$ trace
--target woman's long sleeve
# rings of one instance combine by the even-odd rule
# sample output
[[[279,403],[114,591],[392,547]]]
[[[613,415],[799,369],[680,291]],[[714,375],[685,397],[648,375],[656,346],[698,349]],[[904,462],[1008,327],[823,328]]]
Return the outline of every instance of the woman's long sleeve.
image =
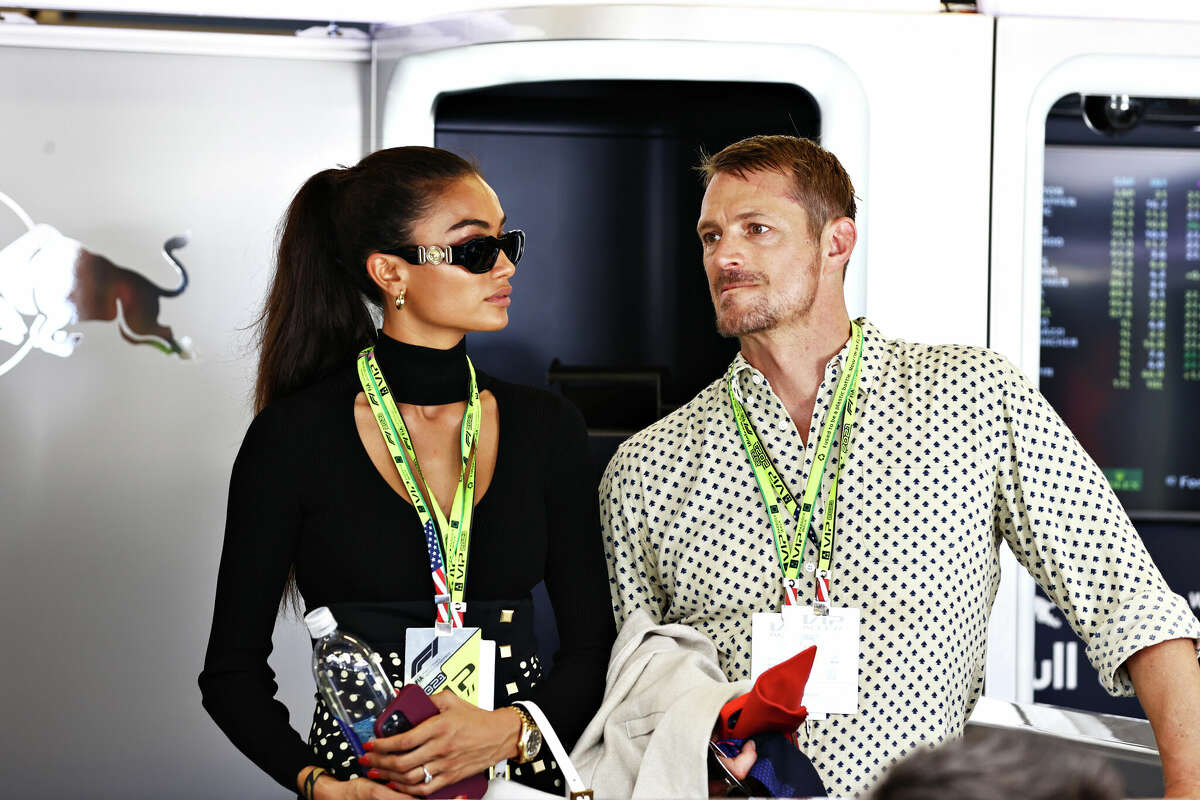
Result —
[[[237,748],[283,786],[295,792],[297,772],[315,760],[312,751],[290,724],[287,707],[275,699],[277,684],[268,663],[281,597],[293,560],[299,527],[301,490],[296,475],[300,462],[296,433],[287,429],[270,409],[253,420],[232,470],[225,535],[218,576],[213,621],[204,667],[198,679],[205,709]]]
[[[563,743],[571,748],[599,706],[603,694],[608,661],[615,633],[601,539],[595,481],[589,459],[587,433],[583,417],[573,406],[548,394],[550,402],[545,415],[544,460],[546,471],[545,498],[549,541],[545,571],[545,581],[557,622],[560,645],[553,668],[545,681],[534,690],[532,699],[544,710]]]

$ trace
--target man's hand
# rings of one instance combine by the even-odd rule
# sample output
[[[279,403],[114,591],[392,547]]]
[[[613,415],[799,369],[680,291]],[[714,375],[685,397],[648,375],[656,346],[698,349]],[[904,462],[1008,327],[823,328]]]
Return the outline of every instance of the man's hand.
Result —
[[[1125,663],[1139,700],[1152,726],[1161,756],[1166,798],[1200,798],[1200,665],[1197,661],[1196,645],[1192,639],[1173,639],[1155,644],[1130,656]]]
[[[520,717],[513,708],[484,711],[445,690],[430,697],[441,712],[406,732],[370,741],[370,752],[359,759],[360,764],[369,768],[368,777],[387,781],[393,789],[416,796],[425,796],[445,786],[484,771],[501,760],[517,757],[517,742],[521,725]],[[426,774],[433,776],[426,782]]]
[[[757,760],[756,747],[752,740],[746,740],[739,754],[733,757],[715,756],[738,781],[745,779]],[[709,797],[724,797],[730,788],[723,780],[709,780]]]

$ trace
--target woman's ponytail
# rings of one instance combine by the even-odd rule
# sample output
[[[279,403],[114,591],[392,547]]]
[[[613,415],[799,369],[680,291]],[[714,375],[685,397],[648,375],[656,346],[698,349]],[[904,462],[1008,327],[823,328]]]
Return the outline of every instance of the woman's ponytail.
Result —
[[[375,326],[366,303],[376,301],[377,289],[370,281],[362,264],[349,265],[339,240],[338,195],[346,170],[330,169],[317,173],[307,180],[293,199],[281,224],[275,274],[259,322],[260,359],[255,390],[255,411],[260,411],[275,399],[288,395],[351,360],[357,352],[375,339]]]

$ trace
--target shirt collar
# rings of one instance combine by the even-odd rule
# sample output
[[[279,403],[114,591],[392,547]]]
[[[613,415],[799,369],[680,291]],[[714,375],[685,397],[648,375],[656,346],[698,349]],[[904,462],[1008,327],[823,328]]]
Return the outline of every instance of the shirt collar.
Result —
[[[863,353],[859,377],[859,392],[860,398],[870,391],[873,376],[877,373],[885,341],[877,328],[863,316],[856,320],[863,328]],[[763,373],[748,362],[739,349],[731,363],[727,375],[732,378],[732,387],[735,395],[741,403],[745,404],[746,398],[770,391],[769,383]],[[837,381],[841,367],[850,348],[852,338],[848,337],[841,349],[826,363],[824,383],[831,388]]]

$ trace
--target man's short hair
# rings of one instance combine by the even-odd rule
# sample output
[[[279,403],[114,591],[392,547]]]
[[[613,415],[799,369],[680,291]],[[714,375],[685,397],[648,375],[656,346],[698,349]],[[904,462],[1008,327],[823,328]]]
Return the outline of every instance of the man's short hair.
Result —
[[[1048,746],[1045,742],[1010,731],[995,731],[945,743],[935,749],[920,748],[906,759],[890,768],[870,794],[868,800],[1046,800],[1118,800],[1126,795],[1121,780],[1110,766],[1097,756],[1078,749]]]
[[[818,240],[827,222],[840,217],[855,218],[856,210],[854,188],[847,172],[835,156],[809,139],[783,135],[756,135],[731,144],[714,155],[702,154],[697,170],[702,174],[705,188],[718,173],[728,173],[744,179],[748,173],[759,171],[773,171],[793,179],[791,198],[804,208],[808,217],[810,234]]]

